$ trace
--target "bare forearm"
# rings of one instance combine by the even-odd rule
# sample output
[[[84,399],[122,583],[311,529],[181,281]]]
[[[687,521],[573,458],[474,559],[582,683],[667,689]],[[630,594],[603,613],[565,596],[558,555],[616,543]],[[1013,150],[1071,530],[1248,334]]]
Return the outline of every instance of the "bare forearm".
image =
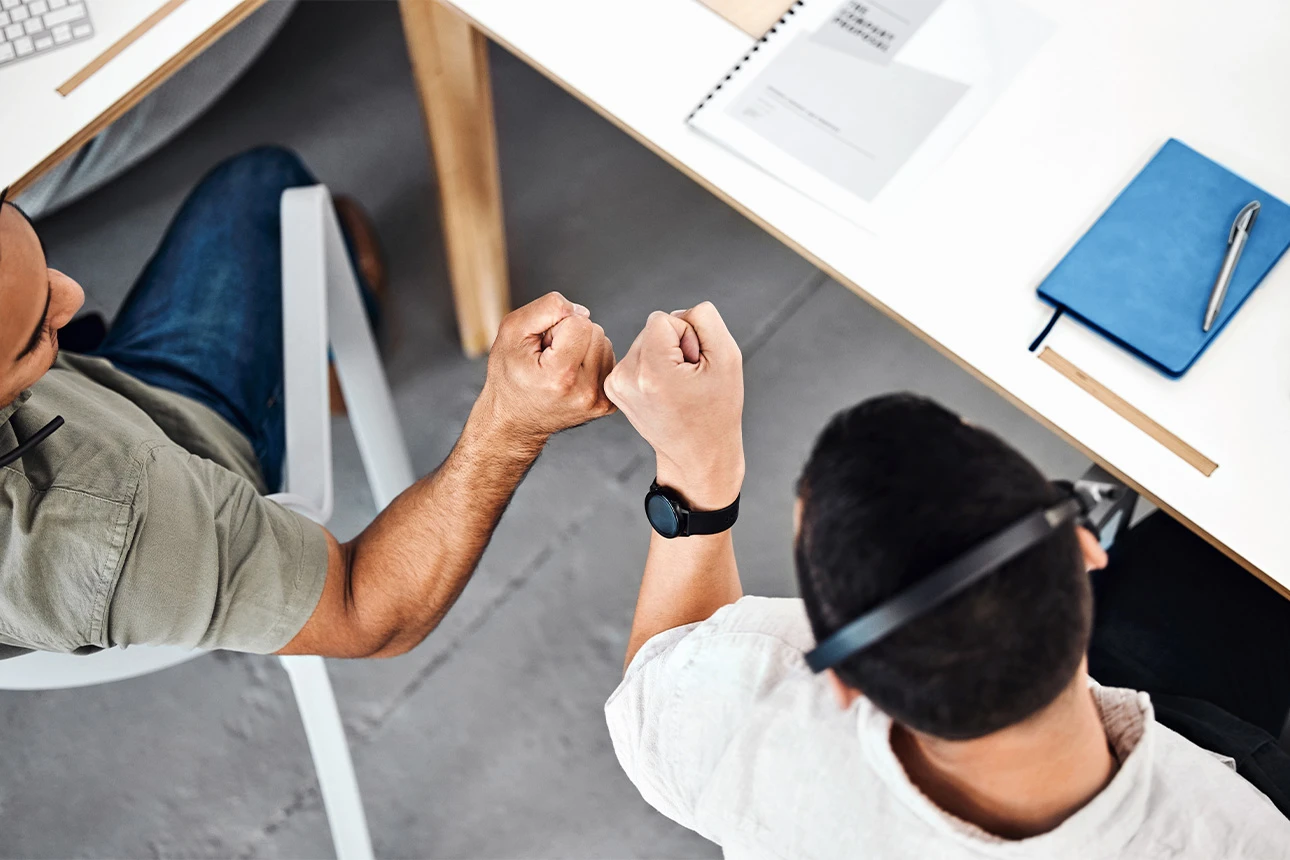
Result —
[[[736,601],[742,596],[731,531],[722,534],[668,539],[653,533],[643,576],[624,666],[628,666],[638,650],[654,635],[676,627],[708,619],[717,609]],[[716,510],[727,506],[739,495],[744,473],[742,441],[727,447],[714,447],[712,462],[686,473],[661,457],[655,468],[658,482],[679,492],[697,510]]]
[[[743,399],[742,354],[716,308],[706,301],[687,311],[654,312],[624,359],[605,381],[606,392],[656,452],[656,481],[681,496],[690,511],[721,511],[740,495],[745,469],[741,426]],[[713,612],[743,596],[729,531],[720,535],[683,537],[669,540],[653,534],[625,661],[628,666],[642,645],[657,633],[708,618]]]
[[[542,441],[513,438],[496,422],[484,398],[475,407],[456,445],[442,466],[398,497],[348,546],[350,591],[360,627],[390,630],[394,634],[381,652],[400,653],[419,643],[437,625],[464,589],[513,493],[541,451]]]
[[[628,666],[639,649],[653,636],[670,629],[707,619],[718,609],[738,600],[742,595],[731,532],[718,535],[669,539],[653,534],[640,590],[624,666]]]
[[[439,622],[463,590],[515,490],[551,435],[609,414],[615,408],[604,392],[604,380],[616,364],[612,346],[601,327],[589,320],[589,311],[553,291],[505,316],[490,350],[487,380],[456,446],[438,470],[403,493],[356,539],[342,546],[327,532],[328,560],[322,595],[305,625],[280,653],[355,657],[395,655],[416,646]]]
[[[455,447],[441,466],[400,495],[356,538],[343,546],[329,536],[329,564],[319,609],[284,652],[358,657],[399,655],[414,647],[434,629],[465,587],[516,487],[541,451],[543,439],[518,438],[497,422],[487,396],[478,401]]]

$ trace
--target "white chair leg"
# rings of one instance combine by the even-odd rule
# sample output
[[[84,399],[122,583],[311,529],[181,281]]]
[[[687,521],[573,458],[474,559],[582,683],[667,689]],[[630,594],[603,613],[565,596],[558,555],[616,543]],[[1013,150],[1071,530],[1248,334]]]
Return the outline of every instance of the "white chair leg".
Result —
[[[284,656],[279,658],[290,679],[304,726],[334,843],[337,860],[372,860],[373,855],[367,823],[346,737],[324,660],[319,657]]]
[[[415,480],[412,465],[344,241],[327,188],[321,185],[287,190],[282,197],[284,252],[291,262],[284,265],[284,297],[297,292],[286,288],[297,280],[314,291],[299,300],[303,307],[297,314],[287,303],[288,330],[299,328],[298,339],[309,344],[307,359],[318,350],[312,340],[318,328],[312,318],[321,314],[350,419],[377,510],[383,509]],[[310,498],[312,487],[302,481],[299,488],[291,486],[287,491]],[[291,466],[295,432],[288,421],[288,462]],[[325,309],[319,305],[317,294],[319,278],[325,282]],[[320,376],[308,376],[306,382],[313,385],[325,383],[325,363]],[[288,469],[289,483],[295,484],[297,475],[308,467],[304,462],[299,469]],[[313,434],[312,423],[300,420],[299,435]],[[291,325],[298,316],[301,325]],[[305,457],[312,455],[301,446]],[[325,477],[329,490],[330,472]],[[314,397],[311,389],[304,396]]]
[[[415,481],[410,458],[388,385],[336,216],[330,204],[323,209],[327,259],[328,334],[338,377],[348,408],[349,418],[378,511],[383,509]]]
[[[284,332],[287,384],[287,491],[274,498],[325,525],[333,504],[330,425],[326,406],[327,344],[331,349],[354,432],[378,512],[414,481],[412,466],[342,234],[327,189],[322,185],[288,190],[282,195]],[[316,769],[338,860],[369,860],[374,855],[346,738],[323,659],[316,657],[280,657],[292,683]]]

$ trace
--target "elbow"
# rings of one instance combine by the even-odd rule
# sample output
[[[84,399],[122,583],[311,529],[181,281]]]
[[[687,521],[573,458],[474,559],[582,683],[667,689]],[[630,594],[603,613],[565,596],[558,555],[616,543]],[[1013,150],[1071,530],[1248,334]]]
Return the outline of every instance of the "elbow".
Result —
[[[401,629],[383,630],[380,635],[373,638],[373,643],[366,653],[361,656],[365,659],[386,659],[401,656],[410,652],[418,646],[425,637],[416,637]]]
[[[408,653],[423,641],[429,631],[424,629],[398,601],[373,599],[384,595],[355,587],[355,546],[351,543],[341,546],[345,574],[344,581],[343,609],[349,642],[346,656],[357,659],[379,659],[396,657]]]
[[[425,639],[428,632],[420,629],[418,625],[402,618],[382,617],[355,618],[352,628],[355,632],[353,657],[363,659],[382,659],[400,656],[413,650]]]

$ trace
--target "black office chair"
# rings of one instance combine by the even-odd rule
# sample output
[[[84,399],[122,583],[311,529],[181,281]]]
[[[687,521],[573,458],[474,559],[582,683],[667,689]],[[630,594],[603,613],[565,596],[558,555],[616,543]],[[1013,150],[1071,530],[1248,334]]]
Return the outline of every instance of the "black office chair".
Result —
[[[1103,548],[1108,550],[1130,526],[1139,494],[1101,467],[1093,463],[1082,476],[1071,484],[1074,491],[1089,508],[1081,523],[1096,535]]]

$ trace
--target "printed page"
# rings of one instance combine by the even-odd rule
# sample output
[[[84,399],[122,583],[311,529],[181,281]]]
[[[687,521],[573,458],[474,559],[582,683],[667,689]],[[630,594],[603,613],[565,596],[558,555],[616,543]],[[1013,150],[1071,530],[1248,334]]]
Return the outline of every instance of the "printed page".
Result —
[[[799,36],[775,63],[763,72],[727,110],[742,124],[863,199],[871,202],[968,90],[967,84],[899,64],[859,61],[840,50],[818,48],[818,38]],[[857,49],[869,53],[867,42],[856,42]]]
[[[691,117],[690,125],[774,176],[870,230],[880,229],[883,214],[907,202],[940,162],[954,150],[1052,33],[1052,23],[1016,0],[803,0]]]
[[[814,42],[840,50],[857,58],[885,66],[945,0],[886,0],[881,4],[867,0],[847,0],[812,37]]]

